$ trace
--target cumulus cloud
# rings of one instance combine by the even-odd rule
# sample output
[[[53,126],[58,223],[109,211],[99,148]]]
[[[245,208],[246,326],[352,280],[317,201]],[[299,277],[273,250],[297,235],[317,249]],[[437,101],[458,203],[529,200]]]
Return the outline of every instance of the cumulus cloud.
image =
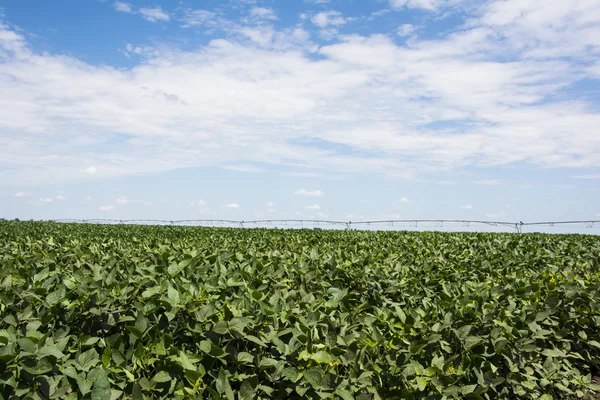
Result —
[[[50,203],[54,200],[51,198],[40,198],[38,201],[38,202],[43,203]]]
[[[402,197],[400,200],[400,202],[406,203],[411,202],[411,200],[405,197]]]
[[[114,4],[115,11],[116,10],[120,12],[131,13],[133,12],[133,10],[130,4],[124,2],[118,1],[117,0]]]
[[[295,195],[305,196],[316,197],[320,197],[324,195],[324,193],[320,190],[309,190],[301,189],[294,192]]]
[[[170,19],[169,15],[164,11],[163,11],[161,7],[157,6],[158,7],[150,7],[140,8],[139,11],[143,18],[151,22],[165,21],[169,21]]]
[[[320,208],[321,207],[317,204],[313,204],[315,205],[308,206],[304,207],[307,209],[312,210],[319,210]]]
[[[424,9],[433,11],[437,9],[443,2],[448,0],[389,0],[389,5],[394,9],[401,9],[405,7],[410,8]]]
[[[82,172],[87,174],[92,175],[96,174],[97,170],[98,169],[94,166],[90,166],[82,170]]]
[[[497,185],[501,182],[499,180],[491,179],[489,180],[481,180],[473,181],[472,183],[480,185]]]
[[[342,13],[332,10],[330,11],[319,12],[311,18],[311,22],[315,25],[323,29],[330,25],[337,26],[342,25],[347,23],[347,19],[343,17]]]
[[[143,53],[131,67],[114,68],[105,64],[93,65],[72,56],[35,51],[21,32],[0,24],[0,103],[4,169],[0,173],[0,181],[8,185],[47,183],[80,179],[82,174],[91,178],[158,173],[179,168],[242,165],[285,166],[297,173],[318,173],[352,176],[361,173],[413,179],[447,170],[529,165],[536,168],[577,168],[595,174],[600,167],[599,112],[593,100],[578,96],[570,88],[598,76],[600,44],[593,32],[599,29],[599,2],[549,2],[513,0],[491,0],[468,12],[466,20],[431,39],[420,38],[398,45],[391,36],[358,34],[341,36],[327,45],[312,44],[309,33],[295,26],[247,25],[231,20],[222,24],[218,17],[204,14],[181,24],[212,24],[212,40],[191,51],[171,46],[166,51]],[[460,1],[394,1],[395,8],[420,6],[441,11],[446,5],[459,7]]]
[[[261,7],[253,7],[250,11],[250,16],[258,18],[268,20],[275,20],[278,18],[277,17],[275,13],[272,9]]]
[[[104,205],[99,208],[100,211],[108,211],[113,210],[114,206],[112,205]]]
[[[238,204],[234,203],[229,203],[231,204],[227,204],[222,207],[232,209],[237,209],[241,207]]]
[[[401,24],[396,31],[397,35],[403,37],[411,35],[415,30],[415,29],[414,25],[410,24]]]
[[[116,199],[116,203],[119,204],[124,205],[129,203],[131,201],[129,201],[127,196],[122,196]]]

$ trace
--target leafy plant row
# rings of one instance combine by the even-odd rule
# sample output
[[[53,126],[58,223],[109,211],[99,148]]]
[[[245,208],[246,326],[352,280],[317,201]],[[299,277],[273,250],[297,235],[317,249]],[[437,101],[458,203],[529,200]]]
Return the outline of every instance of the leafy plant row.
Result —
[[[78,225],[0,221],[0,398],[102,399],[209,398],[221,399],[298,398],[387,399],[401,398],[472,399],[528,398],[532,399],[593,398],[600,390],[593,382],[600,368],[600,237],[579,235],[281,230],[135,226]]]

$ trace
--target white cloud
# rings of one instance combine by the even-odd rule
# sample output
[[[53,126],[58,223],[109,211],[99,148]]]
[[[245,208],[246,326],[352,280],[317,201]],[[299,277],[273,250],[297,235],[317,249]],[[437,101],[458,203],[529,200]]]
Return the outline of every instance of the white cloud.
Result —
[[[204,207],[206,204],[206,202],[202,200],[196,200],[198,201],[193,201],[189,202],[190,206],[195,207]],[[163,200],[160,201],[163,202]]]
[[[296,216],[302,216],[302,213],[300,212],[296,212]]]
[[[347,23],[347,19],[343,17],[342,13],[332,10],[330,11],[319,12],[311,18],[311,22],[315,25],[323,29],[330,25],[337,26],[342,25]]]
[[[99,208],[100,211],[109,211],[114,209],[113,205],[104,205]]]
[[[267,204],[266,202],[266,206],[269,207],[274,207],[275,205],[276,204],[271,201],[270,200]]]
[[[234,203],[229,203],[231,204],[227,204],[223,206],[223,207],[231,209],[238,209],[240,206],[238,204]]]
[[[153,203],[148,201],[145,201],[144,204],[146,206],[152,206]]]
[[[463,209],[469,210],[472,209],[472,205],[464,205],[460,207]]]
[[[158,7],[153,7],[139,8],[139,12],[143,17],[145,19],[151,22],[164,21],[169,21],[170,19],[169,15],[164,11],[163,11],[161,7],[157,6]]]
[[[479,180],[477,181],[473,181],[472,183],[480,185],[497,185],[501,182],[497,180]]]
[[[116,202],[117,204],[121,204],[124,205],[129,203],[131,201],[129,201],[127,196],[122,196],[118,198],[117,197]]]
[[[94,166],[90,166],[82,170],[82,172],[87,174],[92,175],[96,174],[97,170],[98,169]]]
[[[301,189],[294,192],[295,195],[306,196],[317,197],[321,197],[325,194],[320,190],[316,190],[308,191],[304,189]]]
[[[390,215],[389,213],[389,218],[396,219],[402,218],[401,217],[401,215],[397,213],[391,213]]]
[[[275,209],[271,208],[269,208],[265,211],[267,211],[267,213],[271,213],[275,212]]]
[[[319,210],[320,208],[320,206],[316,204],[315,205],[307,206],[304,208],[311,210]]]
[[[16,192],[14,195],[14,197],[30,197],[31,195],[31,193],[29,192]]]
[[[57,197],[56,195],[56,200],[59,201],[65,200],[66,198],[66,197],[62,195],[58,195]]]
[[[206,15],[188,23],[210,24],[212,41],[190,51],[171,45],[144,56],[130,67],[114,68],[104,64],[93,65],[69,55],[36,51],[18,31],[0,24],[0,66],[6,79],[1,78],[0,105],[4,115],[0,120],[4,169],[0,173],[0,182],[9,185],[41,184],[80,179],[82,174],[106,177],[159,173],[180,168],[243,165],[287,166],[302,172],[349,176],[360,173],[412,179],[452,170],[528,165],[538,168],[578,168],[594,172],[600,167],[599,112],[593,100],[570,90],[575,85],[597,77],[599,46],[596,35],[600,5],[594,1],[558,2],[491,0],[469,11],[470,18],[430,39],[415,39],[398,45],[389,35],[344,35],[327,45],[317,46],[306,31],[291,27],[243,25],[237,20],[221,23],[221,16]],[[455,7],[456,1],[430,2],[433,8]],[[415,6],[418,2],[405,1],[395,6]],[[115,140],[119,134],[128,140]]]
[[[38,202],[43,203],[50,203],[54,200],[51,198],[40,198],[38,201]]]
[[[600,174],[581,174],[579,175],[575,175],[571,176],[571,178],[576,179],[586,179],[591,180],[600,179]]]
[[[406,203],[411,202],[411,200],[405,197],[402,197],[400,200],[400,202]]]
[[[199,26],[210,27],[216,27],[218,24],[217,18],[217,14],[211,11],[205,10],[196,10],[188,9],[184,11],[184,15],[181,20],[183,28],[187,28]]]
[[[326,213],[319,212],[318,214],[317,212],[317,216],[321,218],[325,218],[329,215]]]
[[[411,35],[415,30],[415,26],[411,24],[401,24],[396,31],[397,35],[403,37]]]
[[[118,1],[117,0],[114,4],[115,11],[116,10],[120,12],[130,13],[134,12],[133,11],[130,5],[130,4],[124,2]]]
[[[261,7],[255,7],[250,10],[250,15],[257,18],[268,20],[276,20],[277,18],[276,14],[275,13],[272,9]]]
[[[262,218],[266,215],[264,213],[260,212],[255,212],[254,215],[256,218]]]
[[[530,189],[532,186],[529,184],[522,184],[518,186],[520,189]]]
[[[87,201],[92,200],[92,197],[91,196],[87,196],[86,195],[85,200],[89,200]]]
[[[437,9],[442,3],[447,2],[447,0],[389,0],[389,5],[394,9],[401,9],[405,7],[410,8],[414,8],[430,10],[432,11]]]

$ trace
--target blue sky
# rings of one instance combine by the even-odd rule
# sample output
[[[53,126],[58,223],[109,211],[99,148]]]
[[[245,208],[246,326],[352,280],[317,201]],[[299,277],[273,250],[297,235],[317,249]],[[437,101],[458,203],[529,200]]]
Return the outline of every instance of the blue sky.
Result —
[[[299,218],[348,220],[434,218],[523,221],[600,218],[600,10],[600,0],[549,1],[389,0],[340,1],[332,0],[127,1],[71,0],[59,1],[5,0],[0,7],[0,213],[6,218],[227,219]]]

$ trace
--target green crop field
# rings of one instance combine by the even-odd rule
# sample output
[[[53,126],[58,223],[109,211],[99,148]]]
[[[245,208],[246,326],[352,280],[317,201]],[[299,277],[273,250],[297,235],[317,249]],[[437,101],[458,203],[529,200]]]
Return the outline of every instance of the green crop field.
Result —
[[[600,389],[595,379],[600,373],[600,237],[579,235],[230,229],[182,227],[79,225],[0,221],[0,399],[25,398],[111,399],[202,398],[228,399],[291,398],[388,399],[398,398],[541,399],[596,398]]]

